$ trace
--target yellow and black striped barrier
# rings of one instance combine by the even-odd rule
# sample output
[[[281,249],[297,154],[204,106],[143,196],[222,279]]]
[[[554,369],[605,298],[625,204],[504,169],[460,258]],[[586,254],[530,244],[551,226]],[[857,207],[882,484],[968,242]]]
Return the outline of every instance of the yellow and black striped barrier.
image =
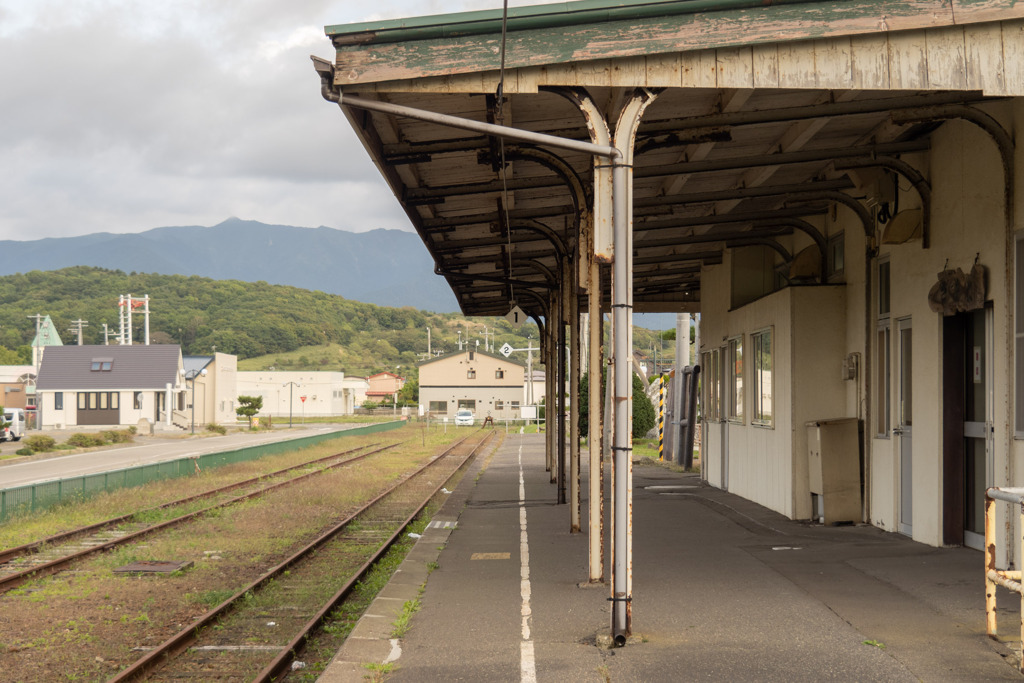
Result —
[[[666,377],[664,374],[659,376],[659,389],[658,418],[658,445],[659,459],[664,461],[664,433],[665,411],[665,398],[666,392],[665,381]]]

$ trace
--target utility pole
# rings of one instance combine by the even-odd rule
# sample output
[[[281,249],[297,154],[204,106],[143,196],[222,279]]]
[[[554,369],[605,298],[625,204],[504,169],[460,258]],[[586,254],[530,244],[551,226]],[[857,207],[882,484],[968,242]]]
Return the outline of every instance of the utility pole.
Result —
[[[427,358],[431,357],[431,329],[429,326],[426,328],[427,332]]]
[[[72,321],[72,326],[67,331],[77,333],[77,345],[82,346],[83,344],[83,328],[88,326],[88,322],[79,318],[78,320]]]
[[[40,332],[41,322],[44,316],[40,314],[26,316],[30,319],[35,319],[36,323],[36,332],[33,349],[33,364],[36,368],[38,373],[39,357],[38,351],[40,343]]]
[[[289,399],[289,428],[293,427],[292,426],[292,418],[293,392],[295,387],[301,387],[302,385],[296,382],[292,381],[288,381],[281,386],[290,386]]]
[[[103,330],[104,334],[104,345],[109,345],[109,331],[107,323],[102,323]]]

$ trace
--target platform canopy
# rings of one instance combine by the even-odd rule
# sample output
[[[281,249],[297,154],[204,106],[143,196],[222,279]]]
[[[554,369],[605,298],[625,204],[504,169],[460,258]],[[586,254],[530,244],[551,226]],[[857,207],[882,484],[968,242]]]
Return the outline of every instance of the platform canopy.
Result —
[[[578,101],[587,97],[612,123],[637,88],[656,94],[638,129],[633,170],[634,304],[637,311],[697,311],[701,304],[701,266],[721,263],[725,248],[766,245],[790,263],[795,245],[812,244],[823,258],[828,247],[821,218],[830,212],[851,211],[864,222],[873,199],[864,169],[929,150],[929,136],[954,107],[1024,94],[1024,4],[1005,0],[787,1],[709,0],[582,1],[510,10],[503,51],[501,10],[327,27],[337,53],[332,84],[342,93],[582,140],[592,139]],[[593,157],[498,140],[438,125],[344,107],[344,111],[468,315],[505,315],[526,289],[542,296],[558,283],[561,264],[570,258],[594,191]]]

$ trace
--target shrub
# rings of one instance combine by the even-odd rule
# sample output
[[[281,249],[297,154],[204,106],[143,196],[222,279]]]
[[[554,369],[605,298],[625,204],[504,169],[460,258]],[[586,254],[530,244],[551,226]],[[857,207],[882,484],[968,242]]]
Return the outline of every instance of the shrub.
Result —
[[[133,433],[129,430],[108,430],[101,433],[103,440],[110,443],[123,443],[132,442],[133,438]]]
[[[105,442],[102,435],[95,434],[75,433],[70,436],[66,441],[67,443],[77,447],[91,447],[102,446]]]
[[[22,447],[16,451],[16,454],[25,456],[34,454],[34,452],[31,448],[27,447]]]
[[[33,435],[24,438],[25,446],[35,452],[44,452],[53,450],[57,442],[51,437],[44,435]]]
[[[380,405],[376,402],[371,400],[367,400],[362,403],[362,408],[369,410],[373,410],[375,409]]]
[[[209,424],[206,428],[207,431],[213,432],[221,435],[225,435],[227,430],[224,426],[215,424]]]

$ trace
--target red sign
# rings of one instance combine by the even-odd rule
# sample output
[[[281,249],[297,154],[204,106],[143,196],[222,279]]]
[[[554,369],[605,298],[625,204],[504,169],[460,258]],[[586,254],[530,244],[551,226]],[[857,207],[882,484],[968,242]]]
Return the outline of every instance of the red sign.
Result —
[[[304,403],[307,397],[305,396],[300,396],[300,400]]]

